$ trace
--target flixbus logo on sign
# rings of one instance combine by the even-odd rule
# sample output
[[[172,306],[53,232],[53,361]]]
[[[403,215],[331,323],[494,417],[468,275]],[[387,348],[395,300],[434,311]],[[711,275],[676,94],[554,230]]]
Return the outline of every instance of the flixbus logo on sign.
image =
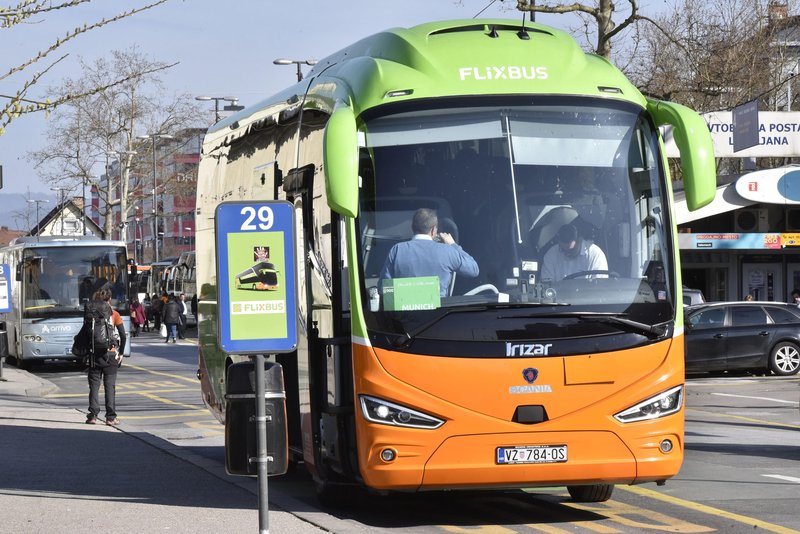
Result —
[[[509,65],[505,66],[465,67],[459,68],[460,81],[471,80],[531,80],[537,79],[542,80],[549,78],[547,67],[525,66],[518,66]]]

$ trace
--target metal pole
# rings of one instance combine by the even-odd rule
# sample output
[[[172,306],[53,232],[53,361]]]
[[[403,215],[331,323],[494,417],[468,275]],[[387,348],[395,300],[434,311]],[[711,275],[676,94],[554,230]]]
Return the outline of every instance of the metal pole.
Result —
[[[266,394],[265,379],[265,358],[262,353],[255,356],[256,386],[256,419],[257,441],[257,455],[256,459],[258,470],[259,529],[259,533],[269,534],[268,484],[267,422],[265,398]]]
[[[86,178],[84,175],[82,182],[82,188],[83,186],[82,194],[83,202],[82,200],[83,224],[83,236],[87,235],[86,231],[87,231],[86,203]]]
[[[152,135],[152,151],[153,159],[152,157],[153,173],[153,205],[154,227],[154,258],[157,263],[159,259],[158,221],[157,198],[157,173],[156,150],[157,135]]]
[[[219,122],[220,120],[219,107],[219,98],[214,98],[215,104],[215,123]]]

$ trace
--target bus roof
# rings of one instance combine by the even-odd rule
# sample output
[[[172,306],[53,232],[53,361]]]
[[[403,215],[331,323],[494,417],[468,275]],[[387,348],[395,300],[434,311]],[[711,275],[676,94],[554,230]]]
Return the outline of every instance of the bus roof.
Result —
[[[299,110],[300,103],[331,113],[338,100],[353,107],[356,114],[379,105],[406,100],[448,96],[503,94],[507,95],[538,94],[577,95],[624,100],[645,107],[646,99],[624,76],[619,70],[602,57],[584,52],[570,35],[558,29],[535,23],[524,23],[526,39],[520,36],[523,26],[521,21],[487,19],[481,20],[467,19],[426,23],[415,27],[390,29],[365,38],[319,61],[303,81],[212,126],[206,139],[207,145],[227,144],[246,133],[252,127],[265,126]]]
[[[9,243],[8,247],[22,246],[26,248],[64,246],[94,246],[101,245],[127,247],[123,241],[115,240],[104,240],[94,236],[22,236],[16,238]]]

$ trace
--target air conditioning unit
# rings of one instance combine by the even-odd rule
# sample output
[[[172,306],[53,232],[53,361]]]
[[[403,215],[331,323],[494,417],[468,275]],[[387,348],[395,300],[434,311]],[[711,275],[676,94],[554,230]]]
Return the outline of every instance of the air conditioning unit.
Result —
[[[786,208],[785,224],[787,232],[800,232],[800,208]]]
[[[743,233],[764,233],[769,232],[768,208],[747,208],[738,210],[735,214],[735,231]]]

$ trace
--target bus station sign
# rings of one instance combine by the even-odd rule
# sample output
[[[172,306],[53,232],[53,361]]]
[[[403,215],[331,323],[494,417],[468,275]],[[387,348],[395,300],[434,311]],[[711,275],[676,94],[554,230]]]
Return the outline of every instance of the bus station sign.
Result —
[[[222,350],[227,353],[252,354],[291,352],[297,347],[296,316],[296,279],[294,237],[294,210],[291,203],[283,201],[227,202],[218,205],[215,214],[219,324],[218,336]]]

